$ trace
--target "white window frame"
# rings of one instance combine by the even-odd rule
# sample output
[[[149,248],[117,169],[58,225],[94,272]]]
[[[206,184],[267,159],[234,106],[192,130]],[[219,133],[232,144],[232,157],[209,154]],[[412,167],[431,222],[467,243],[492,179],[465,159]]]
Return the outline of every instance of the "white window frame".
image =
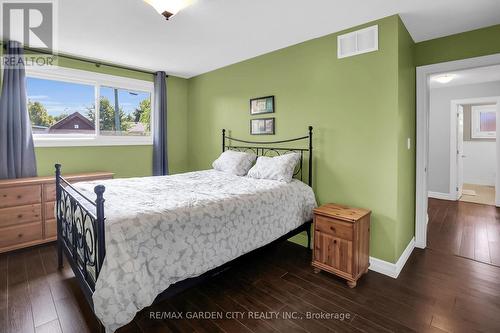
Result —
[[[475,105],[471,107],[471,138],[478,139],[482,139],[486,138],[491,139],[496,139],[496,131],[480,131],[480,117],[481,113],[492,113],[496,115],[496,105],[492,104],[490,105]]]
[[[104,74],[93,72],[54,66],[49,68],[46,66],[42,67],[26,67],[26,77],[53,80],[65,82],[89,85],[93,85],[95,98],[94,104],[95,108],[95,134],[33,134],[34,143],[35,147],[59,147],[82,146],[100,146],[149,145],[153,145],[153,126],[156,116],[156,111],[153,105],[154,97],[154,86],[153,82],[134,79],[123,77]],[[150,93],[151,103],[151,136],[101,136],[99,122],[99,106],[100,90],[101,86]]]

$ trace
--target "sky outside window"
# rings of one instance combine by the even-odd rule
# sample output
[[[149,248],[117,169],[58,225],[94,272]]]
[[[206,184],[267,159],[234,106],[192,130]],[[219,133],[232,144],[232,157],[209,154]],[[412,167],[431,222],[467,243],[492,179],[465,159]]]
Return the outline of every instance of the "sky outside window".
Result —
[[[32,102],[40,102],[51,116],[59,116],[63,114],[67,115],[75,112],[86,113],[88,107],[91,107],[94,103],[94,86],[88,85],[58,81],[27,77],[27,88],[28,100]]]

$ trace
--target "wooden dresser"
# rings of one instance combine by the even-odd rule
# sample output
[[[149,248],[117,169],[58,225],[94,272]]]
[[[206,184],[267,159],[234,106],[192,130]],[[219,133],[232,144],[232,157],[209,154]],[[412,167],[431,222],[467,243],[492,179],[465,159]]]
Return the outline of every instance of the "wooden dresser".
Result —
[[[48,177],[35,177],[29,178],[7,179],[0,180],[0,253],[22,248],[47,242],[54,241],[57,237],[57,228],[54,214],[55,196],[55,176]],[[64,175],[65,179],[71,182],[75,182],[113,178],[113,173],[105,172],[90,173],[69,175]]]
[[[312,265],[317,273],[323,270],[337,275],[346,279],[349,287],[354,288],[360,276],[368,271],[369,263],[369,244],[370,216],[371,212],[368,210],[333,204],[326,204],[318,208],[314,209],[314,247]]]

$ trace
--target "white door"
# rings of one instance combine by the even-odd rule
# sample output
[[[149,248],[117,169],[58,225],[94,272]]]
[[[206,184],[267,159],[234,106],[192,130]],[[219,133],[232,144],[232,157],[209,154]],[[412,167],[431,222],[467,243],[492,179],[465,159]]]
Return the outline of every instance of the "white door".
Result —
[[[456,154],[457,162],[457,200],[462,196],[463,182],[463,160],[464,156],[463,147],[463,106],[458,104],[457,111],[457,156]]]

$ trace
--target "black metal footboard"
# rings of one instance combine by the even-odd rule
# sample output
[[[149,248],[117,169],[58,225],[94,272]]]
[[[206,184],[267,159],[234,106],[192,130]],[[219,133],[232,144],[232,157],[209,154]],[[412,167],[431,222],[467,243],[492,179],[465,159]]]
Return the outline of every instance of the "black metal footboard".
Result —
[[[104,201],[103,194],[106,188],[100,184],[94,188],[96,196],[95,202],[80,192],[61,176],[61,165],[56,163],[56,203],[57,237],[58,264],[61,269],[63,265],[63,251],[90,305],[93,305],[92,296],[105,256],[105,230]]]
[[[63,267],[63,254],[65,255],[89,304],[93,308],[92,296],[95,290],[95,285],[101,270],[106,253],[105,246],[105,227],[104,198],[105,187],[101,185],[95,186],[94,191],[96,195],[95,200],[87,197],[79,191],[61,176],[61,164],[55,164],[56,180],[56,207],[57,229],[57,247],[59,268]],[[259,156],[274,155],[290,152],[296,152],[300,154],[300,162],[294,176],[300,175],[301,181],[304,154],[308,151],[308,178],[307,183],[312,186],[313,165],[312,146],[312,127],[309,126],[308,135],[288,140],[261,142],[255,142],[233,138],[225,135],[225,130],[222,130],[222,150],[230,149],[237,150],[252,150]],[[267,245],[226,263],[199,276],[178,282],[168,288],[156,298],[155,303],[166,297],[170,297],[225,270],[236,262],[248,256],[302,232],[306,231],[308,240],[308,247],[310,249],[312,221],[307,221],[300,226]],[[308,140],[308,148],[299,148],[281,147],[280,144],[303,141]],[[243,146],[234,146],[231,141],[246,144]],[[102,324],[99,329],[103,330]]]

